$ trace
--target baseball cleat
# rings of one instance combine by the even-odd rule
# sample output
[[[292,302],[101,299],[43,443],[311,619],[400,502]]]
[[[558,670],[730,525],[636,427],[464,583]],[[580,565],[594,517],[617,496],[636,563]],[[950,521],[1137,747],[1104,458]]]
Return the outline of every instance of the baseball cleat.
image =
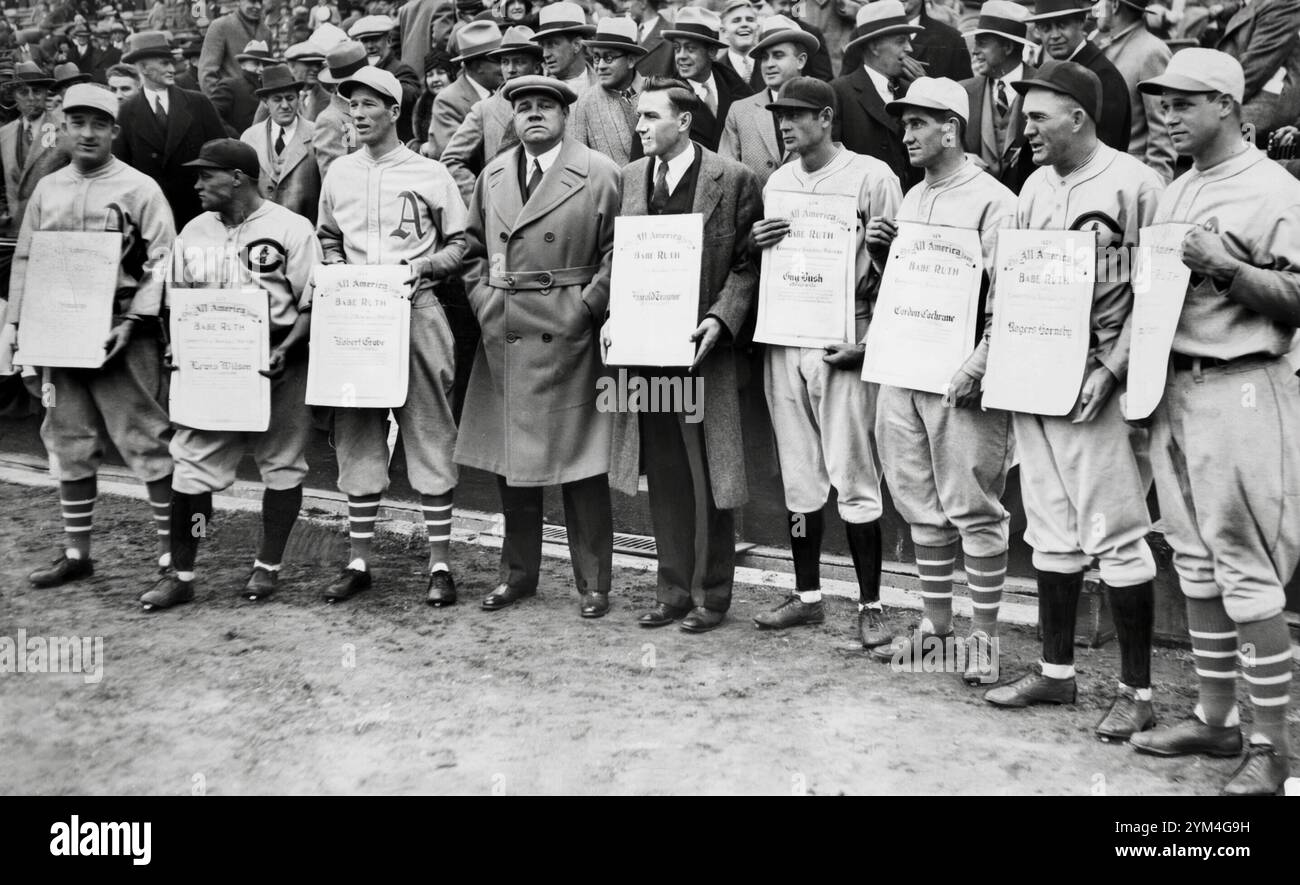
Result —
[[[273,594],[277,588],[278,582],[278,573],[256,566],[252,571],[244,589],[244,595],[250,600],[254,601],[267,598]]]
[[[865,607],[858,612],[858,629],[859,637],[864,648],[869,649],[890,644],[893,639],[893,635],[886,621],[882,610],[869,607]]]
[[[440,571],[430,573],[427,586],[427,601],[430,606],[441,607],[454,605],[457,600],[457,591],[454,579],[449,571]]]
[[[1289,776],[1289,760],[1287,754],[1279,752],[1269,742],[1252,742],[1247,749],[1245,758],[1221,792],[1222,796],[1260,796],[1283,795],[1285,783]]]
[[[92,576],[94,572],[93,560],[88,558],[71,559],[64,553],[48,567],[35,570],[29,574],[28,580],[35,588],[51,588]]]
[[[174,573],[165,576],[157,581],[154,588],[144,593],[139,599],[145,612],[167,609],[180,604],[192,601],[194,597],[193,582],[181,581]]]
[[[1105,742],[1126,742],[1134,735],[1151,729],[1156,725],[1152,701],[1138,699],[1133,692],[1121,691],[1106,714],[1096,727],[1095,732],[1098,738]]]
[[[1144,754],[1170,757],[1183,755],[1200,754],[1221,757],[1232,757],[1241,754],[1243,742],[1239,726],[1211,726],[1194,717],[1180,723],[1132,735],[1130,742],[1136,751]]]
[[[1040,704],[1074,704],[1077,698],[1076,681],[1074,677],[1059,679],[1045,676],[1038,672],[1029,672],[1014,682],[991,689],[983,696],[986,701],[996,706],[1010,708],[1020,708]]]
[[[823,602],[804,603],[798,595],[794,593],[774,609],[756,615],[753,619],[755,626],[760,629],[783,629],[796,626],[822,624],[825,618]]]
[[[323,595],[327,602],[343,601],[364,590],[370,588],[372,581],[370,572],[349,568],[344,568],[339,577],[326,588]]]

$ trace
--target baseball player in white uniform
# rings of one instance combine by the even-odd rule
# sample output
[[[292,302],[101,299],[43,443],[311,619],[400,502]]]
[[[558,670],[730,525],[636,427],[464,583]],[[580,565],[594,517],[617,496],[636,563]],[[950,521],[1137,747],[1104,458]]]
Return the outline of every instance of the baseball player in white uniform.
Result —
[[[454,487],[458,475],[452,456],[457,433],[449,401],[454,379],[454,339],[432,284],[459,269],[465,248],[466,209],[454,180],[440,162],[419,155],[399,143],[396,127],[401,105],[401,85],[390,72],[365,66],[339,85],[337,92],[347,100],[362,149],[334,160],[322,184],[318,229],[326,263],[411,265],[412,287],[409,392],[404,406],[393,410],[404,444],[410,483],[420,496],[430,547],[429,603],[436,606],[455,604],[457,590],[448,564]],[[368,561],[381,497],[388,484],[388,411],[380,409],[336,408],[333,426],[339,467],[339,489],[348,495],[351,559],[340,577],[324,591],[328,601],[343,600],[372,585]]]
[[[896,507],[909,525],[922,585],[924,616],[916,633],[874,650],[877,656],[892,663],[915,664],[923,660],[927,638],[952,636],[953,571],[960,540],[973,610],[971,631],[965,642],[965,680],[970,683],[994,682],[998,616],[1007,565],[1009,514],[1001,500],[1014,451],[1010,413],[979,408],[980,388],[985,369],[992,322],[994,259],[998,230],[1015,225],[1017,196],[967,157],[963,147],[964,128],[969,124],[969,99],[965,88],[953,80],[923,77],[913,81],[905,97],[887,104],[887,111],[901,118],[903,141],[913,166],[925,169],[925,179],[906,193],[895,221],[973,229],[980,233],[984,271],[980,320],[970,354],[952,379],[946,395],[882,385],[877,400],[876,437],[886,478]],[[898,228],[889,219],[875,219],[867,228],[867,242],[882,267]]]
[[[1136,246],[1139,228],[1150,223],[1163,184],[1156,173],[1139,161],[1099,142],[1095,131],[1101,105],[1101,83],[1095,74],[1074,62],[1047,61],[1034,78],[1013,85],[1024,96],[1027,143],[1039,168],[1027,180],[1019,196],[1017,226],[1026,229],[1096,231],[1097,269],[1091,314],[1091,344],[1078,400],[1069,415],[1054,417],[1017,413],[1013,416],[1029,542],[1037,575],[1043,658],[1039,669],[1010,684],[991,689],[984,698],[997,706],[1018,707],[1041,703],[1074,703],[1076,694],[1073,654],[1076,612],[1085,569],[1096,557],[1114,618],[1121,658],[1120,687],[1115,701],[1095,731],[1102,740],[1122,740],[1153,725],[1150,680],[1150,652],[1154,613],[1155,562],[1145,539],[1151,525],[1137,459],[1115,390],[1126,375],[1132,287],[1126,273],[1113,280],[1107,256],[1116,248],[1131,250]]]
[[[1241,667],[1254,715],[1246,757],[1223,791],[1230,796],[1279,794],[1289,774],[1288,708],[1293,665],[1291,643],[1283,613],[1285,585],[1300,562],[1300,448],[1294,436],[1300,425],[1300,387],[1285,358],[1300,320],[1300,182],[1241,138],[1242,67],[1236,59],[1217,51],[1192,48],[1175,54],[1164,74],[1139,84],[1143,93],[1159,95],[1176,151],[1193,159],[1193,168],[1175,180],[1161,198],[1155,221],[1195,224],[1183,242],[1183,262],[1192,272],[1173,343],[1170,372],[1151,430],[1151,458],[1163,524],[1186,601],[1199,693],[1194,719],[1131,737],[1137,751],[1165,756],[1195,753],[1234,757],[1242,751],[1242,738],[1236,704],[1237,666]]]
[[[871,265],[864,237],[866,222],[874,216],[894,217],[902,197],[896,176],[882,161],[849,151],[831,140],[835,98],[830,86],[815,78],[797,77],[787,81],[768,108],[776,115],[786,149],[799,158],[776,169],[764,187],[764,195],[777,191],[849,195],[857,198],[855,324],[854,341],[819,348],[767,345],[764,364],[765,389],[780,462],[796,576],[796,593],[775,609],[754,618],[759,628],[782,628],[824,621],[819,572],[824,506],[834,485],[859,586],[859,631],[864,647],[872,648],[891,641],[879,600],[882,553],[880,481],[871,439],[878,386],[861,381],[862,343],[880,274]],[[769,217],[754,223],[752,239],[757,249],[768,249],[780,242],[789,230],[789,219]]]
[[[21,340],[20,317],[24,298],[52,298],[59,294],[28,287],[27,272],[32,236],[37,231],[120,231],[123,256],[116,270],[116,296],[104,363],[99,369],[48,368],[47,409],[41,428],[42,440],[57,465],[67,547],[52,566],[31,572],[28,579],[36,587],[52,587],[94,575],[90,552],[97,475],[106,443],[111,440],[132,471],[146,483],[159,543],[159,569],[170,565],[168,534],[172,464],[166,445],[172,431],[162,403],[162,343],[158,324],[166,268],[175,235],[172,213],[158,183],[112,156],[111,145],[118,132],[116,98],[100,85],[76,84],[65,92],[63,131],[71,152],[71,164],[41,179],[28,202],[15,249],[3,344],[11,351]]]
[[[307,464],[304,453],[311,432],[311,412],[305,401],[307,339],[309,334],[310,276],[322,253],[311,221],[259,195],[259,162],[255,148],[236,139],[217,139],[204,144],[197,159],[186,164],[197,169],[196,187],[203,212],[187,223],[178,236],[173,254],[173,286],[188,288],[257,288],[265,291],[269,301],[269,365],[262,373],[271,379],[271,416],[267,431],[256,433],[204,430],[177,424],[169,447],[175,464],[172,494],[172,571],[140,598],[145,610],[161,609],[192,600],[197,550],[204,533],[193,529],[212,520],[212,494],[233,485],[239,461],[250,450],[264,482],[261,542],[243,593],[250,599],[266,598],[275,591],[287,540],[299,513]],[[180,365],[187,357],[173,342],[172,365]]]

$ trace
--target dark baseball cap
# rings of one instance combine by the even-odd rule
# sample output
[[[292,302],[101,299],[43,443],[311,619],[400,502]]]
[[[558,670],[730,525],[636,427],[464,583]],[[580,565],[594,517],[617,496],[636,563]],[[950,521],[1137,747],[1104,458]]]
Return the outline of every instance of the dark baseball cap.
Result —
[[[836,105],[834,89],[827,83],[814,77],[800,76],[790,80],[782,86],[775,101],[765,105],[767,110],[772,111],[783,108],[819,111],[828,107],[834,109]]]
[[[1102,89],[1100,81],[1096,74],[1079,64],[1068,61],[1050,60],[1043,63],[1034,78],[1012,83],[1013,89],[1024,96],[1030,88],[1042,88],[1069,96],[1077,101],[1095,122],[1101,117]]]
[[[182,164],[187,167],[210,168],[231,171],[240,171],[250,178],[256,179],[259,175],[259,163],[255,148],[237,139],[229,138],[209,140],[201,147],[198,159]]]

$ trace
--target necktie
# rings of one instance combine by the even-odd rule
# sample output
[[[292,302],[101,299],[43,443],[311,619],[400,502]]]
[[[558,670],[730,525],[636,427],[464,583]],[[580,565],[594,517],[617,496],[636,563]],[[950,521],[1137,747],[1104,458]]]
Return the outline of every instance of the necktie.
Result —
[[[1000,79],[996,81],[996,110],[1000,120],[1005,117],[1009,110],[1009,104],[1007,99],[1005,83]]]
[[[283,127],[278,127],[278,133],[274,145],[274,150],[277,157],[281,155],[285,146],[284,131]]]
[[[635,104],[636,94],[637,94],[635,89],[631,87],[622,90],[620,94],[629,105]]]
[[[23,120],[22,136],[20,140],[18,156],[18,164],[20,167],[24,166],[28,155],[32,140],[32,129],[29,121]]]
[[[713,115],[716,117],[717,113],[717,103],[712,91],[709,87],[708,81],[700,83],[696,81],[695,85],[697,94],[701,100]]]
[[[890,78],[888,85],[889,92],[893,98],[898,99],[903,93],[902,85],[898,78]]]
[[[526,187],[527,192],[526,199],[530,198],[540,184],[543,174],[539,161],[534,158],[533,165],[533,170],[527,182]]]
[[[650,209],[657,214],[662,212],[668,203],[669,195],[667,183],[667,162],[658,161],[655,172],[653,190],[650,202]]]
[[[161,99],[157,99],[155,114],[159,127],[165,132],[167,128],[167,124],[168,116]]]

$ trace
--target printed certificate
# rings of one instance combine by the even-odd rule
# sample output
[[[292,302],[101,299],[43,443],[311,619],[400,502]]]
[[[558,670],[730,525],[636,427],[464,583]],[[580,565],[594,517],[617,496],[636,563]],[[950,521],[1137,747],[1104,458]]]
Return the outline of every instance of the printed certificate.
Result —
[[[411,290],[407,281],[411,269],[402,265],[335,265],[317,266],[311,314],[311,338],[306,397],[307,404],[351,408],[394,408],[404,405],[408,390]]]
[[[608,331],[611,344],[606,359],[608,365],[636,366],[690,366],[694,359],[696,346],[690,337],[698,325],[702,255],[703,215],[624,216],[615,219],[615,239],[611,272]]]
[[[1182,261],[1182,241],[1193,225],[1185,223],[1168,223],[1141,228],[1139,232],[1139,247],[1133,273],[1134,302],[1124,417],[1130,420],[1142,420],[1152,413],[1162,398],[1167,378],[1169,356],[1190,279],[1190,270]]]
[[[17,364],[27,366],[81,368],[98,368],[103,364],[106,353],[105,346],[111,328],[119,269],[122,234],[114,232],[34,231],[31,237],[19,324]]]
[[[271,381],[260,374],[269,362],[269,302],[267,292],[257,289],[174,288],[170,290],[170,331],[173,363],[177,366],[170,385],[169,412],[174,423],[201,430],[262,432],[268,429],[270,418]]]

